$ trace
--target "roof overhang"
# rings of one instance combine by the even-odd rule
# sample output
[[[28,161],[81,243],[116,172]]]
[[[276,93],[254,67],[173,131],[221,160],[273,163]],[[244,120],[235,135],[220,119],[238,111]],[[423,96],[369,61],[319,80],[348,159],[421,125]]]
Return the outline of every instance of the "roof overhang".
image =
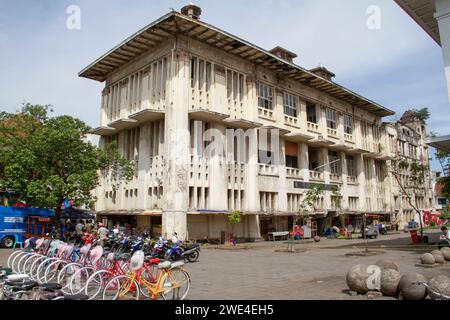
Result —
[[[434,137],[430,138],[425,141],[426,144],[439,150],[445,152],[450,153],[450,135],[445,135],[447,136],[438,137]]]
[[[257,65],[270,69],[278,75],[286,77],[310,87],[319,90],[348,103],[362,108],[380,117],[394,115],[394,112],[332,81],[325,79],[302,67],[280,58],[268,51],[226,32],[204,22],[184,16],[180,13],[173,11],[145,27],[125,40],[102,56],[80,72],[79,76],[103,82],[112,72],[128,63],[148,51],[156,48],[169,39],[173,39],[179,34],[192,38],[239,57]]]
[[[436,12],[435,0],[394,0],[425,32],[437,43],[441,45],[438,23],[434,15]]]

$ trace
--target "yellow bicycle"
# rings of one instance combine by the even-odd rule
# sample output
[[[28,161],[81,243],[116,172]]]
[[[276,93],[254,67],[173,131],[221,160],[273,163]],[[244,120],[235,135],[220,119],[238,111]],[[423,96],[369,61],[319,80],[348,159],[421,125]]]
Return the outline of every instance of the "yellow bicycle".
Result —
[[[103,300],[139,300],[141,295],[154,300],[161,298],[165,300],[184,300],[189,292],[191,280],[189,275],[183,268],[185,262],[174,262],[166,261],[158,264],[153,274],[149,274],[148,268],[143,268],[144,258],[144,253],[141,251],[137,251],[130,260],[130,270],[128,274],[116,276],[109,281],[106,285],[103,292]]]

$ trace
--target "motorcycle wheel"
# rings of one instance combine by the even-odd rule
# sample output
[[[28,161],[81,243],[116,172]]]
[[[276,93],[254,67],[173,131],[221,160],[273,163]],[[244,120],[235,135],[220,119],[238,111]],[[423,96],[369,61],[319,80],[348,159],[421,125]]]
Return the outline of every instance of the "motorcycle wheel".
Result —
[[[197,261],[199,257],[199,253],[198,251],[194,251],[194,252],[190,254],[187,258],[188,261],[192,263]]]

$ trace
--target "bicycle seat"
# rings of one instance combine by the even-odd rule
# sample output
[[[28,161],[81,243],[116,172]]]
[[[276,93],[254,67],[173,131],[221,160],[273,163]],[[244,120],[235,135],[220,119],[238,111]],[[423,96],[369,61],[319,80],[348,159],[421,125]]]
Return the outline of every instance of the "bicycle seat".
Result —
[[[40,284],[42,285],[38,286],[46,291],[53,291],[62,289],[62,285],[57,283],[46,283],[44,284]]]
[[[64,296],[64,300],[78,301],[81,300],[88,300],[89,298],[89,296],[81,294],[78,294],[74,295],[66,295]]]
[[[171,267],[171,262],[169,261],[164,261],[166,262],[162,262],[158,264],[158,269],[167,269]]]
[[[178,268],[183,266],[186,264],[182,261],[179,261],[172,263],[170,267],[173,268]]]

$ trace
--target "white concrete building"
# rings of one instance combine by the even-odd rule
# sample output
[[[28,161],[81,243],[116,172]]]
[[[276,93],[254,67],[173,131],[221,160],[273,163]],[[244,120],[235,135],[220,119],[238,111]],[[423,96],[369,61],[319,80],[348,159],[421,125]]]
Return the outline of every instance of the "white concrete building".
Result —
[[[334,74],[322,66],[309,71],[293,63],[295,54],[279,47],[268,51],[199,20],[202,9],[188,5],[182,11],[169,13],[142,29],[111,50],[80,72],[80,76],[105,83],[101,109],[101,125],[93,132],[101,136],[100,145],[116,140],[121,153],[136,164],[136,174],[132,182],[114,187],[114,178],[105,173],[97,190],[96,211],[111,222],[121,220],[133,226],[150,228],[154,235],[160,233],[170,236],[176,231],[181,238],[200,239],[224,239],[231,229],[227,222],[227,214],[235,210],[243,212],[243,221],[234,227],[234,236],[247,240],[259,239],[271,231],[287,231],[302,197],[313,184],[322,184],[326,190],[323,197],[318,203],[311,226],[320,233],[328,226],[345,222],[351,218],[356,225],[364,213],[392,214],[394,209],[390,193],[390,181],[386,160],[395,156],[393,146],[389,143],[386,125],[382,124],[382,117],[395,114],[394,112],[333,82]],[[211,154],[207,150],[218,141],[223,141],[222,149]],[[214,129],[214,140],[205,142],[204,135]],[[234,146],[237,141],[243,141],[243,152]],[[266,130],[271,130],[269,139],[264,139]],[[239,132],[246,134],[243,140],[239,140]],[[338,186],[339,194],[330,190]]]

